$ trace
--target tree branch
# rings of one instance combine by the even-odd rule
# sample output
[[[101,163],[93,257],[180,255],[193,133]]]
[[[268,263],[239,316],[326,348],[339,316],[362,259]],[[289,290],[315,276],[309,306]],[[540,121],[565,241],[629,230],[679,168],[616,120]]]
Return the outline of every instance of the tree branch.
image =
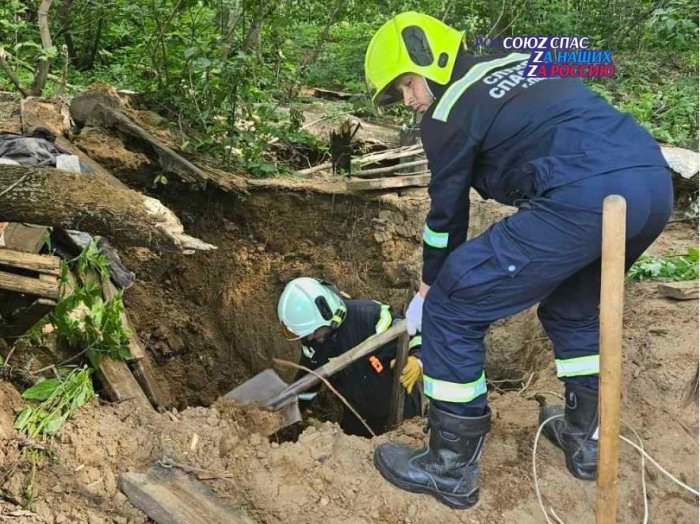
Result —
[[[52,47],[52,42],[49,29],[48,17],[48,13],[53,0],[43,0],[38,12],[38,24],[42,42],[43,49],[47,50]],[[31,95],[40,96],[46,82],[52,61],[48,57],[39,60],[38,69],[31,88]]]
[[[7,55],[5,49],[0,46],[0,66],[11,81],[24,97],[29,96],[30,92],[23,85],[20,80],[10,66],[6,60]]]

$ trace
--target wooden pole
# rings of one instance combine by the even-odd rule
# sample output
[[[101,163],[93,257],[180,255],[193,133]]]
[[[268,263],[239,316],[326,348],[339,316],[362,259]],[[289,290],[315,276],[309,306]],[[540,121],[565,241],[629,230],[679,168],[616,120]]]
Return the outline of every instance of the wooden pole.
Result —
[[[393,378],[389,414],[386,426],[390,429],[397,427],[403,420],[406,392],[400,381],[401,373],[407,362],[408,358],[410,337],[407,331],[404,331],[398,339],[396,357],[393,370]],[[403,314],[405,318],[407,309],[414,294],[413,289],[409,287],[403,309]]]
[[[403,420],[405,400],[405,390],[400,382],[401,373],[408,359],[409,345],[409,335],[405,331],[399,338],[397,345],[397,351],[396,360],[393,371],[393,379],[390,403],[390,408],[387,426],[389,428],[397,427]]]
[[[596,524],[615,524],[618,500],[617,493],[618,452],[620,421],[620,409],[621,355],[623,316],[626,202],[624,198],[618,195],[610,195],[603,201],[600,314],[600,380],[599,403],[600,424],[596,511]]]

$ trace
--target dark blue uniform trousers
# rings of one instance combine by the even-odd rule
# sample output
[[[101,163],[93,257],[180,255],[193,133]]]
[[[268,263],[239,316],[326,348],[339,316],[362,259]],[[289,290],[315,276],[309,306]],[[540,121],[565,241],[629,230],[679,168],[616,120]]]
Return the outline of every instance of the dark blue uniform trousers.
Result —
[[[575,382],[597,389],[598,379],[600,268],[603,199],[608,195],[619,194],[627,201],[626,236],[626,270],[663,231],[672,210],[673,192],[669,170],[659,167],[644,167],[606,173],[567,184],[521,203],[517,212],[493,225],[484,233],[464,243],[450,254],[427,296],[423,313],[423,343],[421,355],[424,367],[424,392],[440,408],[458,415],[471,416],[482,414],[486,404],[486,386],[483,373],[485,357],[484,338],[490,323],[521,311],[539,302],[538,315],[554,347],[558,375],[562,380]]]

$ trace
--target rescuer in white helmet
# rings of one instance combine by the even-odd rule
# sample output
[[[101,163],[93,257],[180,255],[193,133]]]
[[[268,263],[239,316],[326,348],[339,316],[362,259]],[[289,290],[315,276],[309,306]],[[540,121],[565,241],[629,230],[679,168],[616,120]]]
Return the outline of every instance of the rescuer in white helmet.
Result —
[[[289,281],[278,301],[278,316],[287,340],[300,340],[302,345],[301,365],[311,369],[317,368],[361,343],[366,339],[389,328],[396,319],[388,306],[372,300],[343,298],[333,285],[314,278],[302,277]],[[334,386],[378,435],[386,430],[393,376],[393,364],[397,341],[392,341],[371,354],[355,362],[329,379]],[[412,337],[409,343],[409,358],[402,372],[401,381],[407,392],[404,414],[405,419],[420,415],[420,394],[417,385],[421,380],[422,371],[419,355],[421,337],[419,333]],[[350,410],[344,410],[340,424],[345,433],[362,436],[369,436],[366,429]],[[318,391],[299,395],[302,400],[312,400]],[[301,370],[296,379],[306,374]]]

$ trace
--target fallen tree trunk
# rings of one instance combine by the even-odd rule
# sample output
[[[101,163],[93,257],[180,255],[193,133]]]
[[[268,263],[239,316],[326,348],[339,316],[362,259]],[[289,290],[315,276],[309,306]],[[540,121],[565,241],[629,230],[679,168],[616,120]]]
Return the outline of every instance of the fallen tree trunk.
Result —
[[[21,166],[0,165],[0,221],[23,222],[60,226],[69,229],[78,229],[116,241],[135,245],[164,248],[203,249],[213,249],[214,247],[184,234],[177,218],[157,201],[130,189],[122,189],[109,185],[97,177],[47,168],[33,168]]]
[[[196,166],[157,140],[151,135],[118,110],[100,103],[96,107],[96,114],[94,118],[99,118],[102,126],[108,128],[115,128],[122,132],[135,138],[148,145],[154,152],[160,165],[166,172],[175,174],[185,181],[199,184],[203,190],[209,177]]]

